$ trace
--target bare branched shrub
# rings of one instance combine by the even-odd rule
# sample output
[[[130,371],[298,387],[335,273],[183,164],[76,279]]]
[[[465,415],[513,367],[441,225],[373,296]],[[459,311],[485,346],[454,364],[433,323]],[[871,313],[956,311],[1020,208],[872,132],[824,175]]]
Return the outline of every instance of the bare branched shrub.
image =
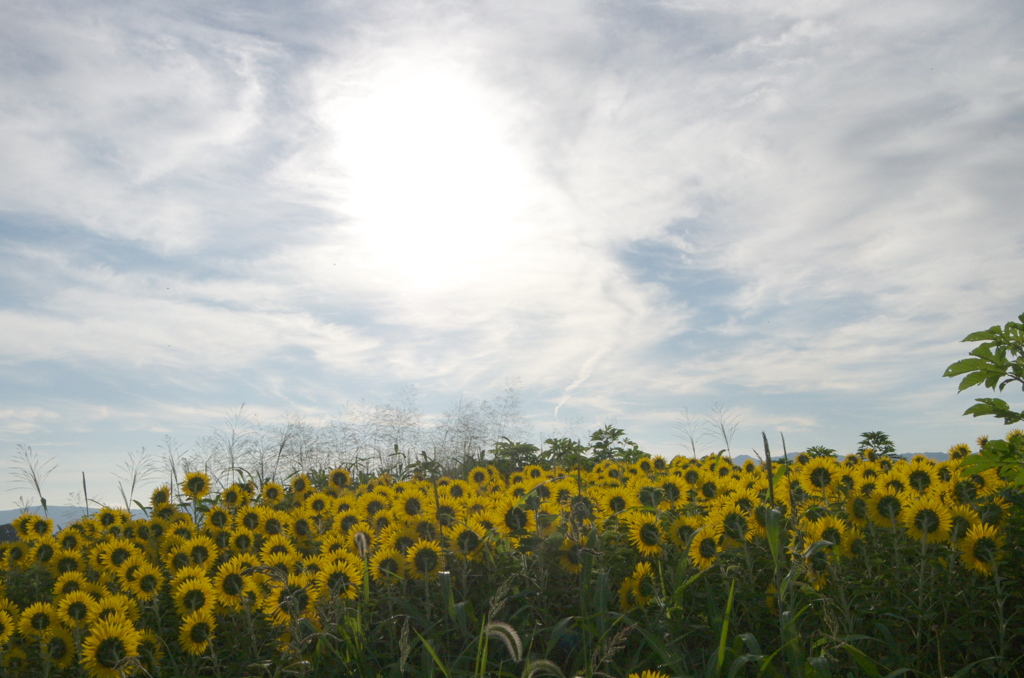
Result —
[[[47,511],[47,502],[42,492],[41,485],[57,467],[54,457],[44,460],[29,446],[18,445],[12,461],[14,465],[11,474],[13,478],[10,486],[14,489],[24,489],[34,492],[46,514]]]

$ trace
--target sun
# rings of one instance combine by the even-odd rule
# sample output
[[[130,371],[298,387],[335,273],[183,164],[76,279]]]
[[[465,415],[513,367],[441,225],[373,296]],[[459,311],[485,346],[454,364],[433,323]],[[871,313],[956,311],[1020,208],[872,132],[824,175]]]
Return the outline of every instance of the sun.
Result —
[[[442,289],[462,285],[486,274],[514,251],[523,249],[530,234],[531,177],[525,156],[515,142],[507,98],[482,84],[464,66],[430,62],[401,61],[348,85],[321,106],[321,116],[332,142],[327,158],[338,170],[337,198],[352,259],[367,268],[417,285]]]

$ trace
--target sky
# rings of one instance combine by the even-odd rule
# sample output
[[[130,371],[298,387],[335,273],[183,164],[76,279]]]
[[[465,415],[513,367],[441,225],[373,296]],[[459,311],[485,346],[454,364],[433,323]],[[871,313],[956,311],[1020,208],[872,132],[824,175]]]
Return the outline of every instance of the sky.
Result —
[[[332,417],[354,402],[386,402],[411,389],[428,420],[459,398],[483,399],[515,384],[535,438],[615,424],[652,454],[682,453],[676,422],[684,408],[697,417],[724,406],[739,420],[733,451],[761,448],[761,431],[797,450],[820,443],[849,453],[863,431],[885,430],[901,452],[934,452],[1007,429],[998,421],[960,416],[982,389],[960,393],[942,371],[969,351],[966,334],[1014,319],[1024,310],[1024,11],[1019,2],[717,1],[378,2],[72,2],[7,0],[0,10],[0,467],[23,445],[58,464],[45,493],[57,504],[89,473],[96,494],[114,499],[109,472],[130,452],[207,434],[241,406],[273,421],[287,416]],[[0,508],[11,508],[26,491],[0,482]]]

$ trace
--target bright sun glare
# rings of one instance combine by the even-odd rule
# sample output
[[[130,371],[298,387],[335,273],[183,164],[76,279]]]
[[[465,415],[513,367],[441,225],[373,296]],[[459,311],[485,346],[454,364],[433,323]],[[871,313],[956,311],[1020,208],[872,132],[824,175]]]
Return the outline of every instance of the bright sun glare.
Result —
[[[529,183],[524,161],[511,144],[505,124],[485,90],[455,68],[406,67],[379,74],[357,93],[333,99],[325,111],[335,134],[333,158],[343,175],[343,208],[355,230],[354,246],[366,264],[423,288],[443,288],[464,284],[486,273],[504,255],[521,244],[528,228],[523,218],[529,199]]]

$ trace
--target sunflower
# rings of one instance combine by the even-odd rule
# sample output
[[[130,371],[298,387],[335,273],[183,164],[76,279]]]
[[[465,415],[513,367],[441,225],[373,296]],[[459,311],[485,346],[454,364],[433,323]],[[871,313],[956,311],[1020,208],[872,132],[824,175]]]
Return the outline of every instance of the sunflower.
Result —
[[[436,541],[427,541],[420,539],[409,550],[406,556],[409,566],[409,573],[413,578],[420,579],[429,578],[437,574],[441,567],[443,555],[440,544]]]
[[[849,531],[849,527],[844,519],[834,516],[827,516],[815,522],[807,522],[801,521],[801,528],[804,532],[804,545],[810,545],[823,540],[831,544],[830,551],[839,552],[842,546],[844,535]]]
[[[863,528],[867,523],[869,518],[867,498],[858,494],[850,494],[845,501],[846,515],[851,524]]]
[[[53,595],[60,596],[75,591],[83,589],[87,581],[85,575],[80,571],[70,571],[60,575],[56,580],[53,587]]]
[[[411,492],[406,492],[401,499],[396,502],[396,514],[403,519],[417,518],[423,513],[427,505],[427,501],[426,496],[419,492],[415,491]]]
[[[956,542],[964,538],[969,530],[973,527],[981,523],[981,517],[972,507],[962,504],[954,504],[950,509],[951,517],[950,540]]]
[[[313,490],[312,482],[307,474],[302,473],[293,477],[290,484],[290,492],[300,498],[304,497],[305,495]]]
[[[308,541],[315,538],[319,533],[314,512],[308,509],[298,508],[289,513],[285,520],[285,533],[289,535],[297,541]]]
[[[597,496],[597,511],[599,516],[606,520],[615,516],[628,508],[633,506],[631,494],[624,488],[620,487],[612,487],[599,492]]]
[[[379,512],[391,508],[391,499],[387,494],[375,491],[366,493],[360,497],[356,506],[352,508],[360,517],[372,517]],[[400,512],[404,515],[409,515],[402,511],[400,507],[396,507],[396,513]],[[425,495],[420,495],[421,501],[425,501]]]
[[[905,508],[901,519],[910,537],[917,541],[924,540],[929,543],[933,543],[946,540],[952,525],[952,515],[949,510],[937,496],[927,495],[913,501]]]
[[[139,552],[122,562],[117,572],[118,579],[121,583],[121,589],[126,590],[131,589],[131,586],[138,574],[139,567],[151,561]]]
[[[485,530],[474,518],[467,523],[444,529],[443,533],[457,554],[465,559],[474,559],[483,547]]]
[[[62,549],[74,551],[81,547],[81,534],[71,528],[67,528],[58,534],[58,541]],[[74,527],[79,527],[81,526],[75,523]]]
[[[633,511],[626,515],[624,521],[627,527],[627,532],[630,543],[637,549],[641,556],[651,558],[660,556],[663,552],[663,539],[659,527],[657,515],[647,511]]]
[[[262,485],[261,490],[261,497],[264,504],[275,504],[283,498],[284,494],[284,489],[281,484],[274,482],[267,482]]]
[[[638,674],[634,673],[629,674],[628,678],[671,678],[669,675],[658,671],[653,671],[645,670]]]
[[[21,614],[19,629],[23,636],[28,637],[41,638],[47,636],[53,627],[59,625],[56,609],[50,602],[36,602],[24,609]]]
[[[657,508],[664,498],[661,487],[653,480],[645,476],[637,476],[629,485],[629,491],[636,505],[645,507],[651,509]]]
[[[692,564],[702,570],[708,569],[714,562],[719,551],[719,541],[723,533],[723,526],[718,523],[710,523],[703,526],[692,538],[688,553],[689,558]]]
[[[70,592],[59,599],[56,608],[57,616],[61,623],[69,627],[80,627],[86,623],[90,607],[96,602],[86,591],[79,590]]]
[[[242,559],[236,557],[220,565],[213,579],[212,587],[215,592],[217,600],[221,605],[230,609],[241,609],[244,605],[246,595],[252,591],[252,581],[243,573],[248,569]]]
[[[210,481],[209,477],[206,473],[199,471],[195,471],[187,474],[184,481],[181,484],[181,491],[188,497],[194,501],[198,501],[204,498],[210,492]]]
[[[799,483],[807,494],[820,497],[828,495],[836,489],[839,481],[840,473],[839,467],[835,460],[827,456],[813,457],[799,468]]]
[[[579,574],[582,570],[581,548],[580,544],[570,539],[565,539],[558,550],[558,563],[561,568],[567,572],[574,575]]]
[[[4,609],[0,609],[0,646],[4,645],[12,636],[15,629],[15,625],[11,615]]]
[[[567,477],[549,483],[550,495],[551,499],[556,503],[563,504],[569,501],[573,496],[577,494],[578,488],[576,480]]]
[[[208,569],[218,560],[219,554],[219,549],[212,539],[204,535],[199,535],[185,542],[182,546],[187,552],[190,560],[192,564]]]
[[[346,539],[348,547],[362,558],[367,557],[372,551],[377,540],[377,538],[372,526],[365,522],[360,522],[353,526],[346,534]],[[433,522],[428,525],[434,526]]]
[[[843,534],[843,539],[840,545],[840,555],[845,558],[864,557],[866,552],[866,543],[863,532],[859,527],[851,527],[848,531]]]
[[[58,626],[54,628],[44,642],[44,651],[52,665],[59,669],[67,668],[71,665],[75,658],[76,652],[76,647],[75,642],[71,634],[68,630]]]
[[[516,535],[531,532],[537,527],[534,513],[524,509],[517,500],[512,497],[508,497],[499,501],[490,513],[496,530],[505,536]]]
[[[233,521],[233,518],[230,512],[221,507],[216,507],[207,514],[206,520],[207,524],[219,529],[227,529]]]
[[[919,459],[903,467],[902,477],[906,480],[908,488],[913,490],[922,495],[938,487],[939,483],[938,475],[935,464],[929,460],[925,459]]]
[[[207,577],[208,573],[205,567],[194,565],[189,565],[175,572],[170,579],[170,583],[171,589],[176,589],[185,579],[192,578],[202,579]]]
[[[52,519],[45,517],[32,515],[28,525],[28,533],[27,538],[32,539],[38,539],[42,537],[50,536],[53,530],[54,523]]]
[[[444,492],[450,497],[454,499],[466,499],[471,493],[469,485],[466,481],[458,479],[453,479],[445,489]]]
[[[3,556],[2,561],[6,569],[20,569],[25,563],[29,550],[26,544],[20,542],[16,542],[7,546],[6,552],[0,552]]]
[[[362,581],[362,568],[356,568],[352,562],[346,559],[338,559],[327,562],[316,575],[315,580],[322,592],[334,598],[357,599]]]
[[[681,515],[674,519],[668,529],[668,537],[678,548],[682,549],[686,548],[692,535],[703,526],[704,522],[703,518],[699,516],[685,515]]]
[[[465,512],[460,501],[442,497],[439,497],[437,501],[428,506],[428,512],[432,514],[437,523],[443,528],[451,527],[465,519]]]
[[[900,494],[893,489],[879,489],[869,497],[867,504],[869,519],[880,527],[894,527],[901,518],[906,503]]]
[[[256,545],[256,535],[249,529],[242,527],[236,527],[231,536],[229,542],[229,546],[232,551],[236,553],[250,553]]]
[[[199,655],[205,652],[214,636],[216,625],[215,617],[210,609],[203,609],[191,613],[183,618],[178,638],[180,646],[190,655]]]
[[[730,503],[710,513],[705,521],[712,523],[720,523],[723,528],[723,534],[729,544],[738,545],[746,541],[750,528],[748,515],[736,505]]]
[[[104,507],[96,514],[95,519],[103,528],[108,529],[118,526],[123,523],[126,517],[121,511],[108,507]]]
[[[285,531],[285,526],[287,519],[287,514],[282,511],[267,507],[263,507],[259,509],[261,516],[259,531],[266,536],[271,537],[277,535],[283,535]]]
[[[31,528],[31,524],[36,517],[34,514],[25,512],[21,514],[13,520],[11,522],[12,527],[14,528],[18,538],[24,540],[30,538],[32,533]]]
[[[277,625],[285,626],[296,620],[312,613],[317,599],[316,587],[311,587],[307,575],[301,574],[289,574],[286,582],[271,580],[269,590],[263,602],[263,612]]]
[[[90,628],[90,632],[83,644],[81,663],[94,678],[119,678],[122,674],[123,662],[127,659],[138,656],[138,647],[142,634],[134,628],[130,621],[122,617],[99,621]]]
[[[1009,514],[1010,505],[1004,498],[997,496],[988,496],[986,500],[978,504],[976,509],[982,523],[998,527]]]
[[[380,548],[392,548],[405,555],[410,547],[416,542],[417,538],[416,532],[408,527],[404,524],[393,524],[380,533],[379,540]]]
[[[302,504],[306,513],[312,516],[321,517],[326,514],[333,513],[335,509],[336,499],[323,492],[313,492],[304,499]]]
[[[141,638],[138,647],[138,654],[143,664],[143,668],[147,670],[150,676],[158,672],[156,670],[164,659],[163,643],[162,639],[155,633],[151,631],[142,631]]]
[[[478,466],[470,470],[470,471],[467,475],[467,481],[475,484],[479,486],[485,485],[491,482],[492,478],[488,468]]]
[[[150,562],[145,562],[139,566],[129,587],[130,592],[138,599],[144,601],[152,600],[159,592],[164,582],[164,576],[162,570],[154,564]]]
[[[351,483],[351,475],[349,471],[343,468],[338,468],[330,472],[328,479],[330,485],[340,490],[345,488]]]
[[[892,469],[878,478],[878,487],[883,490],[888,489],[895,491],[897,493],[902,493],[910,489],[910,487],[905,475],[901,471],[901,467]]]
[[[247,504],[251,498],[249,492],[242,485],[235,483],[223,491],[220,496],[220,500],[223,505],[231,509],[236,509]]]
[[[33,544],[27,556],[28,561],[35,563],[45,569],[50,569],[51,563],[58,547],[56,539],[48,535],[29,543]]]
[[[91,624],[98,620],[102,620],[114,616],[123,616],[133,621],[139,619],[140,613],[137,603],[125,594],[107,594],[98,599],[89,609],[87,616],[87,623]]]
[[[634,599],[639,607],[643,607],[653,602],[654,596],[655,582],[653,576],[651,563],[646,561],[642,561],[636,564],[633,574],[630,577],[634,591]]]
[[[975,501],[979,497],[978,486],[972,481],[971,476],[966,477],[962,477],[959,472],[955,472],[950,481],[950,493],[952,497],[957,503],[964,504],[969,504]]]
[[[333,525],[337,531],[346,532],[362,520],[362,514],[354,510],[349,510],[338,513],[334,516]],[[384,512],[378,512],[377,515],[379,515]]]
[[[161,506],[170,504],[172,499],[170,486],[166,485],[162,485],[154,489],[151,494],[150,501],[151,507],[155,508]]]
[[[1005,484],[998,474],[998,469],[991,468],[971,476],[970,478],[977,488],[978,497],[986,497],[1000,491]]]
[[[636,589],[633,577],[629,576],[624,579],[621,584],[618,591],[618,601],[620,609],[624,611],[629,611],[638,606],[636,598]]]
[[[397,549],[384,547],[378,550],[370,560],[370,574],[375,581],[383,583],[392,583],[403,577],[405,569],[405,560],[402,554]]]
[[[696,488],[698,498],[705,501],[713,499],[719,495],[719,490],[718,483],[712,475],[703,476]]]
[[[213,606],[217,598],[216,593],[209,580],[204,577],[188,577],[175,586],[173,592],[173,598],[176,610],[182,616]]]
[[[73,550],[62,548],[58,548],[49,562],[49,568],[52,575],[57,578],[65,573],[84,570],[86,566],[86,561],[77,550]]]
[[[169,573],[174,574],[192,564],[188,551],[187,551],[180,542],[179,544],[172,546],[163,559],[163,563]]]
[[[992,575],[997,562],[1001,557],[1001,551],[1006,539],[995,526],[983,524],[979,524],[971,528],[959,545],[961,553],[961,560],[965,566],[984,575]]]
[[[122,564],[134,555],[141,555],[141,551],[132,541],[125,539],[113,539],[97,550],[97,563],[102,566],[109,566],[115,568],[120,568]]]

